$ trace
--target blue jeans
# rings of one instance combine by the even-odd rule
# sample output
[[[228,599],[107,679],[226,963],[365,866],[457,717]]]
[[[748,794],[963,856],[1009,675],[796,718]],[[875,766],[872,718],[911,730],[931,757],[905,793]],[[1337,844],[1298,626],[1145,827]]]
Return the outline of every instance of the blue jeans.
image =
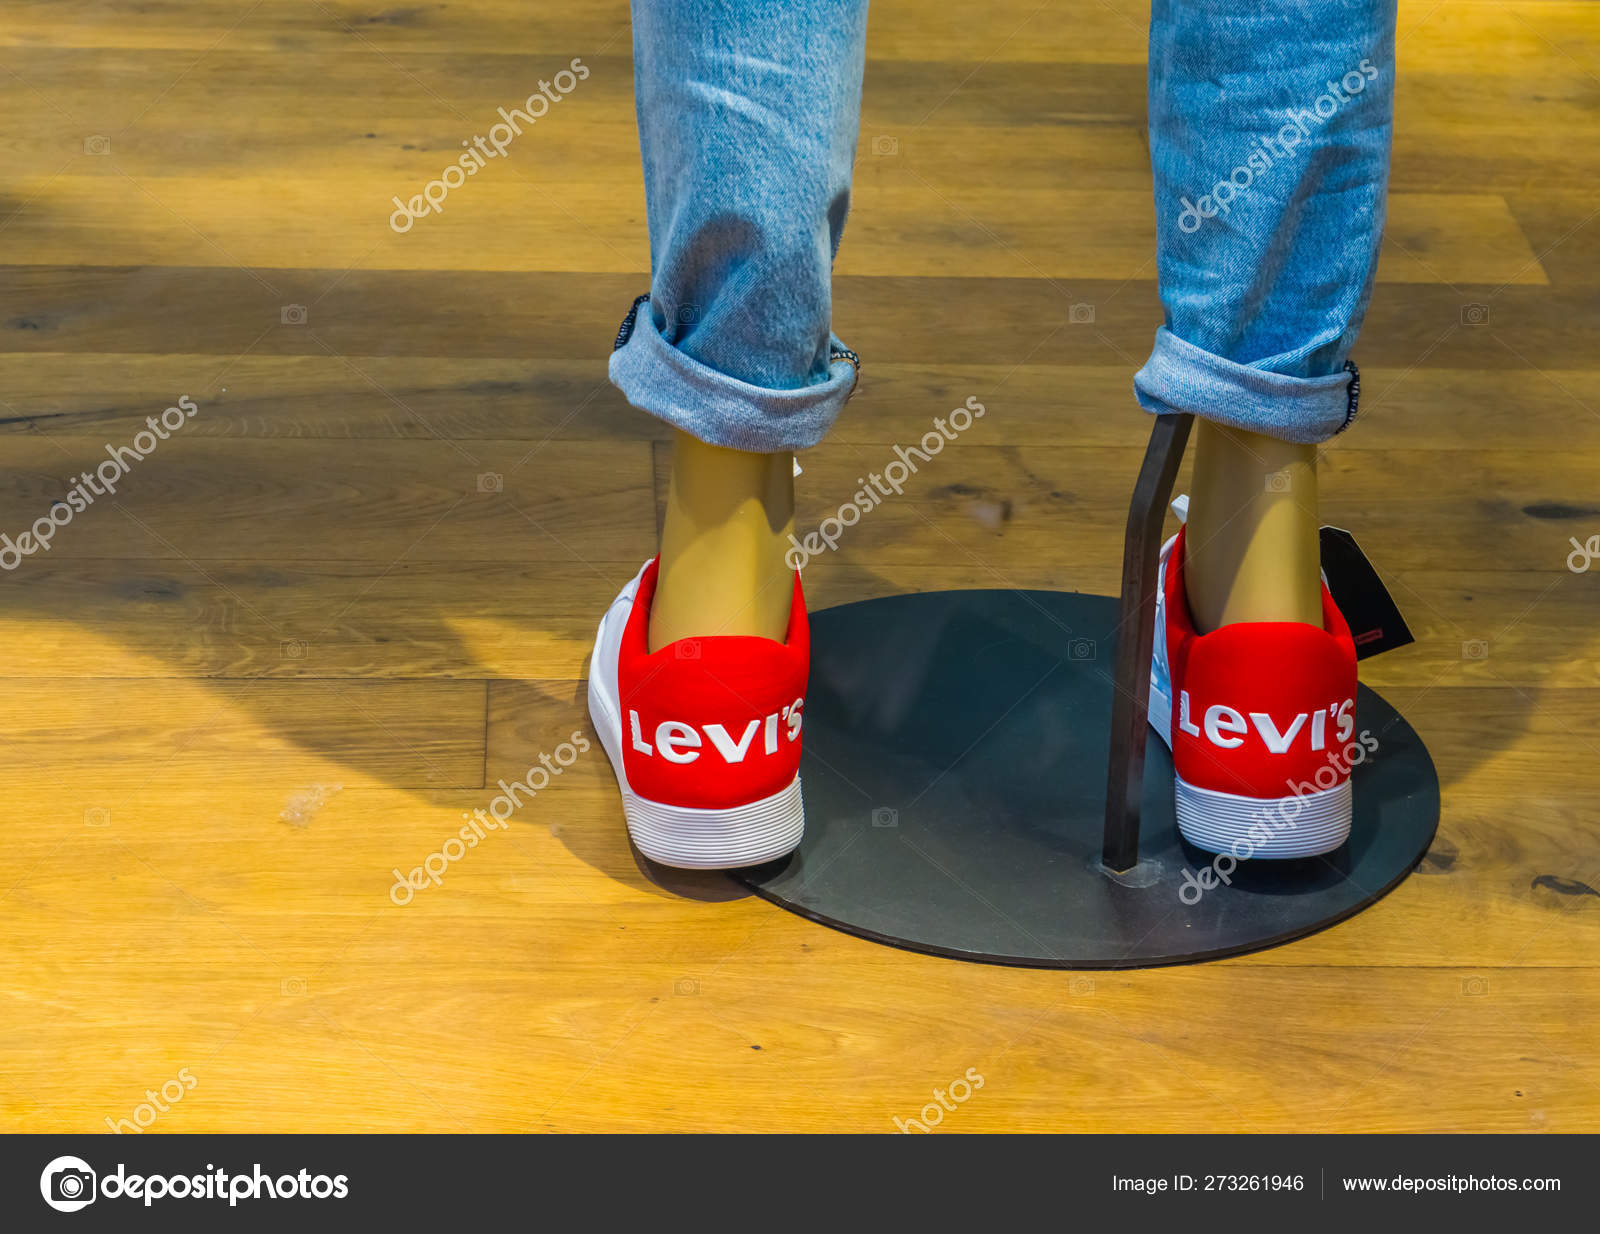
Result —
[[[1149,60],[1149,132],[1155,186],[1158,274],[1166,321],[1134,383],[1136,398],[1151,413],[1186,412],[1290,441],[1319,443],[1344,429],[1355,413],[1357,380],[1348,356],[1368,303],[1384,220],[1394,85],[1395,0],[1153,0]],[[636,93],[651,243],[652,285],[624,321],[610,364],[610,377],[633,404],[710,443],[751,451],[799,450],[820,442],[853,389],[857,364],[831,330],[831,265],[846,217],[857,133],[867,0],[633,0]]]

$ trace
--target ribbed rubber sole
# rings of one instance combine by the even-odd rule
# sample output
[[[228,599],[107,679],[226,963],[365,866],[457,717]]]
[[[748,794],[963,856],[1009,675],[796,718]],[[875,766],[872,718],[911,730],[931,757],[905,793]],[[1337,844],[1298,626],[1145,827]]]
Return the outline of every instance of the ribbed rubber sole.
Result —
[[[804,813],[799,776],[787,787],[763,800],[735,807],[719,809],[684,807],[649,801],[624,790],[623,803],[629,833],[641,853],[658,863],[680,868],[703,869],[734,868],[759,864],[788,854],[799,845],[804,829]]]
[[[1349,778],[1329,789],[1276,798],[1252,798],[1194,786],[1175,776],[1177,822],[1183,837],[1198,848],[1217,854],[1228,853],[1239,859],[1289,859],[1316,856],[1334,851],[1347,841],[1351,828],[1353,795]]]

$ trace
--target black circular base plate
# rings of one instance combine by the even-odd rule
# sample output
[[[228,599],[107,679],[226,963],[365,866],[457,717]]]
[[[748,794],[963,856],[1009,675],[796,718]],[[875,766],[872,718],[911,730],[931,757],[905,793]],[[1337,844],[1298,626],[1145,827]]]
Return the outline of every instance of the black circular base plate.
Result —
[[[812,616],[812,666],[804,726],[805,840],[790,858],[735,873],[760,896],[824,924],[900,947],[975,961],[1058,968],[1130,968],[1202,960],[1269,947],[1332,925],[1377,900],[1413,870],[1431,842],[1439,816],[1439,784],[1431,759],[1416,733],[1383,699],[1363,686],[1358,694],[1356,731],[1377,738],[1377,748],[1353,769],[1354,821],[1349,843],[1324,858],[1222,862],[1182,841],[1174,820],[1172,760],[1161,737],[1149,733],[1139,865],[1118,875],[1100,865],[1118,603],[1109,597],[1055,592],[963,591],[895,596],[827,609]]]

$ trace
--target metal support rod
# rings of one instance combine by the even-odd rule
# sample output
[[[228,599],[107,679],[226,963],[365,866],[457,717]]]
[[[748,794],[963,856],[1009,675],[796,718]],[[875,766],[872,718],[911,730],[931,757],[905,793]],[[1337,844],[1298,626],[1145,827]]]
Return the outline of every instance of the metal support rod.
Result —
[[[1125,872],[1137,864],[1148,712],[1150,667],[1153,645],[1158,561],[1165,513],[1194,419],[1188,414],[1157,416],[1130,503],[1125,539],[1113,693],[1102,861],[1112,871]]]

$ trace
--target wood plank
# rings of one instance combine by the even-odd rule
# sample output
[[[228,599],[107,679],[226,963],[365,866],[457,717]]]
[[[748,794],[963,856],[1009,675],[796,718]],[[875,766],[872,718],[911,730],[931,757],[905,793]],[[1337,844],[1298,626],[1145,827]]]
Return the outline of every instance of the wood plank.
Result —
[[[414,681],[350,682],[311,680],[293,683],[229,681],[203,684],[173,678],[69,680],[9,678],[4,695],[5,774],[21,793],[30,785],[71,786],[69,815],[101,808],[109,810],[128,797],[130,786],[193,783],[222,769],[244,782],[461,786],[482,784],[483,683]]]
[[[649,287],[646,276],[478,272],[175,269],[0,266],[21,310],[0,322],[0,352],[167,352],[176,333],[186,354],[342,355],[358,366],[360,358],[385,355],[565,359],[609,356],[619,323],[636,295]],[[1153,280],[1074,280],[1070,288],[1040,279],[838,278],[835,285],[835,329],[872,364],[1121,364],[1132,372],[1146,360],[1162,312]],[[1533,386],[1547,373],[1592,366],[1600,344],[1588,287],[1569,283],[1541,286],[1390,284],[1377,287],[1356,355],[1359,364],[1406,370],[1517,371]],[[1071,321],[1075,302],[1094,308],[1093,322]],[[308,310],[302,325],[282,320],[288,304]],[[1488,321],[1472,325],[1471,305],[1488,306]],[[914,305],[918,329],[906,328],[905,306]]]
[[[0,48],[0,66],[28,85],[0,123],[0,134],[22,160],[71,176],[165,176],[181,165],[186,175],[328,171],[365,177],[431,178],[460,153],[462,139],[481,134],[572,57],[519,39],[522,52],[473,57],[470,66],[437,55],[402,53],[379,60],[340,49],[284,56],[225,43],[198,59],[188,50]],[[996,171],[1003,156],[1007,180],[1064,187],[1150,181],[1144,129],[1146,78],[1143,65],[1083,65],[1065,74],[1056,65],[1011,63],[966,81],[958,110],[942,111],[951,83],[971,71],[965,62],[874,62],[864,84],[858,177],[887,166],[872,139],[893,135],[896,153],[928,175],[961,183],[958,167],[944,168],[945,159]],[[630,186],[636,194],[642,184],[629,55],[585,56],[591,75],[477,174]],[[236,101],[197,134],[190,118],[221,93]],[[394,88],[374,93],[375,63]],[[272,116],[270,140],[262,140],[263,115]],[[108,139],[86,147],[90,135]]]
[[[181,164],[189,175],[218,171],[302,176],[309,167],[403,182],[433,178],[459,151],[461,140],[479,133],[571,57],[521,39],[525,52],[475,56],[470,77],[436,55],[401,52],[377,62],[395,83],[379,110],[362,110],[372,93],[374,58],[335,50],[303,53],[290,62],[274,51],[248,50],[229,40],[198,59],[188,50],[0,48],[0,65],[25,84],[0,122],[0,135],[20,162],[71,176],[117,174],[159,178]],[[878,60],[866,76],[856,174],[858,186],[905,166],[944,193],[994,176],[1024,188],[1148,188],[1151,173],[1144,133],[1147,81],[1143,63],[1076,65],[1069,73],[1044,62],[972,67],[961,61]],[[1393,188],[1402,192],[1486,192],[1529,186],[1562,191],[1595,168],[1595,118],[1587,100],[1592,79],[1579,60],[1557,57],[1537,81],[1406,65],[1397,82]],[[586,58],[591,74],[566,105],[509,147],[508,161],[490,164],[512,180],[607,183],[638,196],[640,186],[630,60],[619,43],[610,54]],[[188,119],[221,92],[238,101],[197,134]],[[959,107],[944,110],[952,79],[963,79]],[[271,141],[259,139],[260,116],[272,116]]]
[[[15,650],[0,669],[5,677],[160,678],[266,678],[286,682],[352,678],[469,680],[501,677],[580,676],[591,648],[598,616],[651,549],[642,549],[638,559],[599,563],[501,562],[426,559],[385,562],[200,563],[186,560],[70,559],[33,560],[0,580],[0,632]]]
[[[190,421],[185,436],[417,439],[559,441],[667,440],[671,431],[664,423],[633,409],[607,380],[603,353],[575,359],[532,359],[248,354],[236,357],[194,354],[0,352],[0,433],[127,440],[181,388],[209,389],[206,414]],[[998,411],[979,443],[957,437],[950,449],[981,443],[1138,447],[1149,429],[1131,394],[1138,362],[1076,365],[874,362],[864,368],[858,388],[829,439],[850,444],[908,442],[926,433],[934,417],[977,396]],[[1395,368],[1362,363],[1363,387],[1359,425],[1327,447],[1339,451],[1512,448],[1560,453],[1600,444],[1600,370],[1467,370],[1414,366]]]
[[[308,355],[93,354],[0,352],[0,434],[124,441],[145,426],[145,418],[170,404],[175,390],[206,390],[206,414],[195,416],[183,431],[188,436],[360,439],[571,441],[631,441],[670,433],[659,421],[633,409],[607,379],[603,353],[580,360]]]
[[[558,194],[505,164],[508,174],[465,181],[439,214],[429,214],[400,236],[389,228],[394,194],[404,199],[422,191],[426,178],[296,180],[243,176],[221,181],[194,176],[132,177],[116,174],[114,161],[105,175],[23,178],[13,190],[22,201],[0,234],[0,258],[33,264],[87,263],[130,266],[313,267],[427,270],[595,271],[621,274],[648,267],[643,195],[600,184],[568,184]],[[852,242],[841,248],[838,266],[841,276],[912,276],[952,263],[972,277],[1124,280],[1146,275],[1155,223],[1148,191],[953,188],[934,196],[912,175],[896,184],[863,183],[854,194]],[[1487,194],[1451,194],[1447,203],[1399,192],[1392,196],[1381,282],[1539,284],[1548,281],[1502,198]],[[1433,222],[1447,206],[1451,227]]]
[[[225,34],[227,46],[264,50],[291,49],[297,53],[349,49],[377,58],[438,51],[441,47],[477,58],[528,46],[555,47],[569,55],[629,45],[629,20],[626,0],[608,0],[579,8],[557,6],[533,16],[505,0],[470,0],[445,6],[399,7],[381,11],[347,0],[307,8],[290,0],[269,0],[240,17],[224,17],[195,4],[176,3],[135,24],[109,21],[99,0],[76,0],[57,6],[38,0],[21,0],[5,32],[6,43],[22,46],[177,48],[205,52]],[[873,58],[1143,63],[1148,10],[1128,0],[1117,0],[1074,12],[1053,10],[1028,0],[989,0],[981,31],[958,12],[933,12],[911,0],[881,0],[873,8],[868,47]]]
[[[373,441],[349,452],[348,467],[328,468],[328,450],[319,442],[285,439],[258,440],[242,452],[222,438],[173,435],[120,478],[107,474],[116,489],[56,528],[48,551],[52,559],[113,556],[131,559],[267,561],[311,558],[361,560],[392,567],[409,558],[566,562],[643,558],[651,553],[649,443]],[[81,437],[60,439],[21,438],[12,443],[10,483],[0,494],[0,523],[15,538],[63,500],[76,477],[110,462],[109,448],[126,450],[135,439],[98,444]],[[30,560],[13,567],[21,578]]]
[[[132,24],[109,21],[102,0],[18,0],[3,35],[4,44],[22,47],[113,47],[209,50],[223,40],[231,48],[309,52],[353,48],[374,58],[448,49],[477,59],[524,47],[551,47],[570,54],[627,47],[629,23],[624,0],[605,0],[576,10],[553,6],[534,15],[508,0],[477,0],[437,7],[396,8],[379,12],[347,0],[307,8],[290,0],[272,0],[231,21],[193,3],[175,3]],[[980,29],[964,9],[931,10],[913,0],[881,0],[873,8],[868,37],[870,58],[994,62],[1143,64],[1146,53],[1148,6],[1123,0],[1057,9],[1023,0],[988,0]],[[1452,72],[1509,76],[1532,73],[1563,56],[1595,68],[1590,9],[1580,0],[1444,0],[1404,0],[1399,25],[1402,70],[1413,62]],[[1493,58],[1482,55],[1485,45],[1497,49]]]

